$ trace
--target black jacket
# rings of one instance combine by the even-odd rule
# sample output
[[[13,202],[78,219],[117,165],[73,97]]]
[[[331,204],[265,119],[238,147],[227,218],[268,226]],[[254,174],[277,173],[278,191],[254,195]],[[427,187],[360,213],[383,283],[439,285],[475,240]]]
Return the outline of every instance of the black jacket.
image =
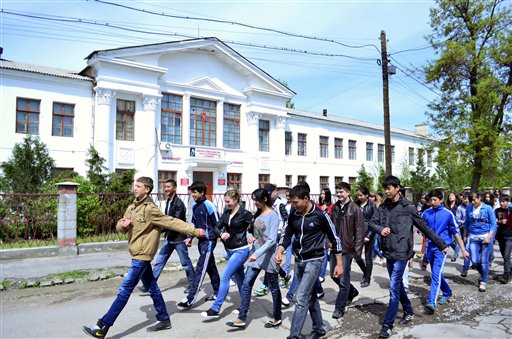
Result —
[[[380,244],[385,257],[394,260],[407,260],[414,256],[413,243],[413,225],[429,238],[440,250],[444,250],[447,246],[445,242],[431,229],[421,217],[412,203],[401,196],[397,202],[393,202],[388,198],[378,207],[370,222],[370,229],[380,234],[385,227],[389,227],[391,231],[389,235],[385,237],[381,237]]]
[[[332,252],[335,254],[341,254],[341,242],[336,233],[335,227],[327,213],[312,204],[311,210],[303,216],[297,211],[291,212],[288,218],[288,223],[279,242],[279,246],[286,248],[290,245],[292,236],[295,235],[295,239],[293,245],[293,249],[296,259],[300,261],[324,257],[325,239],[326,234],[332,245]]]
[[[231,213],[231,209],[227,209],[225,210],[215,228],[215,232],[217,237],[219,237],[221,233],[226,232],[230,234],[230,238],[223,242],[226,249],[231,249],[229,250],[240,248],[248,245],[246,233],[253,219],[253,215],[249,211],[245,210],[241,205],[235,215],[231,218],[231,222],[229,219]]]
[[[368,238],[375,235],[375,232],[371,231],[369,227],[370,222],[373,216],[373,215],[377,209],[377,206],[373,202],[368,200],[366,204],[362,209],[362,211],[364,219],[365,229],[365,236]]]
[[[173,199],[168,198],[166,202],[166,207],[165,214],[181,220],[186,222],[186,208],[184,204],[180,198],[176,194]],[[175,243],[184,241],[187,237],[187,235],[173,231],[168,231],[167,229],[165,238],[170,242]]]

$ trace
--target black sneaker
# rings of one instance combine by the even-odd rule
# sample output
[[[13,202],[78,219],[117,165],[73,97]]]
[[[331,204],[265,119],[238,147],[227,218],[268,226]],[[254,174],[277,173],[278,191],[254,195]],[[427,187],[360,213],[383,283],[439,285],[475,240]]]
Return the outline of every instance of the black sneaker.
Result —
[[[360,287],[363,288],[365,288],[369,286],[370,284],[370,282],[368,281],[363,281],[360,283]]]
[[[401,324],[406,324],[412,321],[414,316],[414,314],[410,314],[404,313],[402,317],[399,322]]]
[[[313,330],[310,334],[305,337],[307,339],[315,339],[325,337],[327,333],[325,330]]]
[[[381,330],[379,334],[379,338],[389,338],[392,334],[392,328],[386,325],[383,325]]]
[[[144,286],[140,286],[136,288],[142,293],[148,293],[148,292],[145,288]]]
[[[211,308],[206,311],[201,313],[201,316],[212,319],[215,318],[219,318],[219,313],[220,312],[212,310]]]
[[[347,306],[351,304],[354,298],[358,296],[359,293],[357,289],[354,289],[354,293],[350,296],[348,297],[346,305],[347,305]]]
[[[173,328],[172,327],[171,322],[169,319],[164,321],[159,321],[155,324],[147,328],[147,331],[153,332],[158,331],[169,329]]]
[[[339,319],[343,317],[344,316],[344,312],[343,311],[339,309],[335,309],[335,310],[332,315],[332,318],[335,319]]]
[[[192,305],[187,301],[189,300],[185,299],[183,300],[177,304],[178,307],[183,308],[190,308]]]
[[[93,337],[98,338],[104,338],[106,335],[108,331],[110,326],[109,326],[105,324],[99,318],[96,325],[90,326],[83,326],[82,328],[85,333]]]
[[[208,296],[204,298],[204,301],[215,301],[216,299],[216,295],[214,294],[209,296]]]
[[[463,268],[462,271],[461,275],[459,276],[463,277],[466,277],[468,273],[468,269]]]

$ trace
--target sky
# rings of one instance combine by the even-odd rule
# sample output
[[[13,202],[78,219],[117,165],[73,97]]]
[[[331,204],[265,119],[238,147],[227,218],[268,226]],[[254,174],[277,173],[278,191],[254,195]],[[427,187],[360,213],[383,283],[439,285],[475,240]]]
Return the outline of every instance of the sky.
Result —
[[[46,1],[0,0],[0,45],[3,49],[2,59],[66,69],[77,72],[86,67],[85,57],[94,51],[122,47],[202,37],[216,37],[276,79],[284,82],[297,94],[292,100],[297,109],[321,114],[323,109],[328,109],[328,114],[380,124],[383,124],[383,101],[380,34],[384,29],[387,39],[388,60],[398,69],[389,79],[389,91],[391,126],[411,130],[418,124],[426,122],[427,104],[437,97],[436,91],[424,82],[421,68],[436,57],[425,37],[431,33],[429,11],[436,3],[427,0],[381,1],[308,0],[302,1],[268,0],[204,1],[74,0]]]

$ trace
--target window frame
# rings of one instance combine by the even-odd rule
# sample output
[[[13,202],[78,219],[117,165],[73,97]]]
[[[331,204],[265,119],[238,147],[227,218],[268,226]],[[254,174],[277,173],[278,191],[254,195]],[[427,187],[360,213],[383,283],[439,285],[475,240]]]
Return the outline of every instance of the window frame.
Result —
[[[258,129],[259,151],[262,152],[270,152],[269,145],[270,124],[270,120],[260,119],[258,123]]]
[[[320,194],[321,190],[327,187],[329,187],[329,176],[320,176],[319,179],[319,192]]]
[[[182,144],[183,130],[183,97],[172,93],[162,93],[161,108],[161,142],[169,142],[175,144]],[[162,123],[165,121],[169,122],[166,124]]]
[[[366,161],[373,161],[373,145],[375,145],[371,142],[366,142]]]
[[[290,156],[288,155],[292,155],[292,151],[293,139],[292,132],[288,131],[285,131],[285,155]]]
[[[319,147],[320,157],[324,158],[328,158],[329,156],[329,137],[327,136],[319,136]]]
[[[39,128],[41,109],[41,99],[36,99],[21,97],[16,97],[16,116],[15,133],[24,134],[39,135]],[[21,122],[18,118],[18,114],[24,114],[25,118],[25,122]],[[30,119],[33,115],[37,116],[37,122],[32,124]],[[30,130],[30,125],[35,125],[37,129],[33,134]],[[37,106],[37,110],[31,110],[31,104],[33,101]],[[20,101],[25,101],[25,109],[20,109]],[[19,123],[24,125],[24,130],[18,130]]]
[[[241,193],[242,183],[242,173],[227,173],[227,183],[228,187],[233,186]]]
[[[163,194],[164,192],[164,185],[167,180],[172,179],[176,181],[177,181],[177,171],[159,170],[158,171],[158,175],[157,190],[158,194]]]
[[[357,160],[357,141],[355,140],[349,140],[349,160]]]
[[[217,103],[216,101],[193,97],[190,97],[190,144],[196,146],[205,146],[216,147],[217,111]]]
[[[298,153],[297,151],[298,156],[307,156],[307,134],[303,133],[298,133],[297,143],[298,147]]]
[[[229,149],[240,149],[240,112],[241,106],[239,105],[228,103],[224,103],[223,108],[223,147]],[[234,113],[231,115],[228,113]]]
[[[75,104],[59,102],[52,102],[52,136],[69,137],[74,137],[74,126],[75,108]],[[66,127],[65,122],[65,117],[71,117],[71,135],[64,135],[65,127]],[[55,127],[56,125],[55,120],[56,116],[61,118],[60,128],[61,134],[55,134]],[[66,114],[65,107],[71,107],[72,114]],[[56,113],[55,106],[57,105],[61,105],[61,111]]]
[[[116,99],[116,140],[129,141],[134,141],[135,137],[135,121],[136,105],[135,101],[131,100],[120,99]],[[131,103],[133,104],[133,112],[126,110],[120,110],[119,105],[120,102]],[[119,136],[119,123],[121,123],[122,133],[122,137]],[[128,136],[128,129],[131,127],[132,128],[131,139]],[[131,124],[127,118],[129,116],[133,117],[132,118]],[[123,116],[121,120],[118,119],[119,115]]]
[[[334,138],[334,148],[335,158],[338,159],[343,159],[343,138]]]
[[[260,188],[264,188],[265,184],[271,183],[270,182],[270,174],[268,173],[262,173],[258,174],[258,187]]]

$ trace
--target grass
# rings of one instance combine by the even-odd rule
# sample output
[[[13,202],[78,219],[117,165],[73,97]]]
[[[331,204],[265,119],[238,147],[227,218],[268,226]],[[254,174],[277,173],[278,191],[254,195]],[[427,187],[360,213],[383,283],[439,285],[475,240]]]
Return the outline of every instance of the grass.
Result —
[[[49,240],[18,240],[10,242],[0,242],[0,249],[6,249],[29,248],[33,248],[47,246],[58,246],[58,239],[51,239]],[[103,235],[99,235],[84,237],[78,237],[76,240],[77,244],[92,243],[99,242],[114,241],[118,241],[127,240],[127,234],[122,234],[115,233],[111,234]]]
[[[61,273],[51,275],[50,277],[57,278],[59,278],[63,280],[70,278],[73,279],[81,279],[86,277],[90,274],[88,272],[79,270],[74,270],[76,271],[73,271]]]

